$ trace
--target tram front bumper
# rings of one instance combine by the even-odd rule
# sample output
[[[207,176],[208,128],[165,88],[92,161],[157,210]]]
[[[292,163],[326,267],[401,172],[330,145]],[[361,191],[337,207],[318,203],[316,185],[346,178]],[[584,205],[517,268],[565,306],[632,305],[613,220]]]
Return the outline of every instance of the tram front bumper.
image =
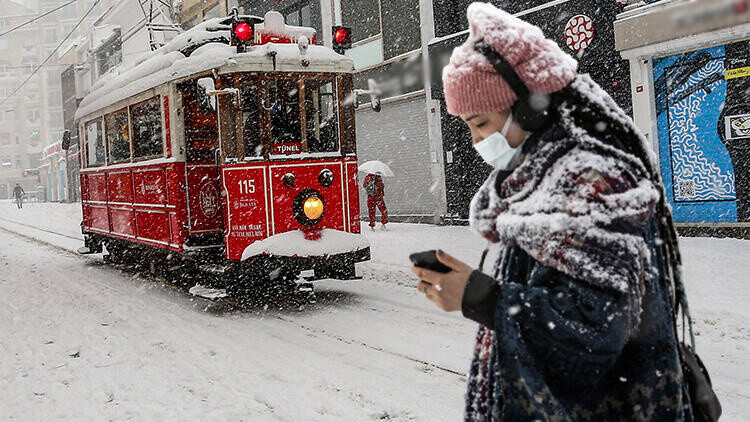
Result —
[[[314,269],[316,273],[316,278],[354,279],[354,263],[370,260],[370,249],[369,242],[363,234],[350,233],[332,229],[322,229],[319,238],[314,240],[308,239],[302,230],[295,230],[279,234],[254,242],[243,251],[242,261],[262,261],[285,265],[301,271]]]

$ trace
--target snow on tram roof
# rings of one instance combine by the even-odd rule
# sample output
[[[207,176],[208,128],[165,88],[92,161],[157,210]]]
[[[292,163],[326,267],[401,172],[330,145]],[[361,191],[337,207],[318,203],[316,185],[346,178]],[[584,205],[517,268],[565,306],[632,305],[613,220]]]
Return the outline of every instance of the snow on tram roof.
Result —
[[[338,54],[329,48],[311,44],[303,56],[297,44],[266,44],[250,46],[245,53],[236,53],[236,47],[228,45],[231,27],[225,23],[230,19],[225,17],[209,19],[181,34],[131,67],[117,71],[103,77],[92,87],[81,103],[75,115],[77,121],[99,110],[173,80],[214,69],[221,73],[237,71],[236,66],[249,65],[258,71],[273,71],[274,57],[268,53],[275,52],[276,71],[334,72],[352,72],[354,68],[352,59]],[[307,59],[310,64],[304,67],[299,63],[301,58]]]

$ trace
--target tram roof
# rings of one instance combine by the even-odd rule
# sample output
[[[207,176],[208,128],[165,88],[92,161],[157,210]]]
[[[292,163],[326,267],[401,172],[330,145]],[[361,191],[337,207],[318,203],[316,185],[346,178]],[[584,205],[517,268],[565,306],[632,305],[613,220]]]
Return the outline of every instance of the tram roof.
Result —
[[[303,72],[352,73],[354,69],[352,58],[337,54],[330,48],[310,44],[304,54],[297,44],[280,44],[270,43],[251,46],[243,53],[237,53],[235,47],[226,44],[230,37],[230,27],[227,23],[229,18],[212,18],[181,34],[165,45],[144,57],[141,61],[125,69],[117,70],[101,78],[83,99],[75,115],[76,120],[82,119],[104,108],[169,82],[213,70],[220,74],[239,72]],[[310,63],[303,67],[302,59]]]

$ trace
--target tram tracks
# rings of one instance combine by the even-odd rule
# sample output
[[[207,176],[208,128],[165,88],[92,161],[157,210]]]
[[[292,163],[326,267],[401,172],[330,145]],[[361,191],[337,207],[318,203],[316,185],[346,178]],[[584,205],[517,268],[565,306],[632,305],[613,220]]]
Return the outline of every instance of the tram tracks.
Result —
[[[195,298],[201,302],[200,309],[218,315],[239,312],[256,312],[260,311],[264,314],[309,334],[321,337],[325,337],[337,342],[357,346],[394,357],[410,361],[421,366],[425,372],[438,371],[456,377],[461,381],[465,381],[465,372],[458,371],[440,364],[421,359],[349,336],[338,333],[329,332],[324,329],[311,326],[294,319],[292,313],[281,313],[279,309],[270,309],[262,304],[249,304],[241,298],[226,297],[218,300]],[[81,256],[66,248],[48,241],[5,227],[0,226],[0,230],[22,238],[28,241],[49,247],[56,250],[64,252],[68,255],[88,261],[90,258]],[[156,278],[146,272],[135,271],[140,278],[161,283],[167,287],[187,294],[187,291],[174,284],[174,280],[166,280]],[[61,233],[40,228],[0,217],[1,221],[36,230],[45,233],[80,241],[81,239]],[[379,300],[375,298],[374,302],[381,302],[396,306],[404,306],[402,304]],[[282,303],[282,308],[300,308],[291,303],[286,304]],[[111,268],[126,272],[119,265]]]

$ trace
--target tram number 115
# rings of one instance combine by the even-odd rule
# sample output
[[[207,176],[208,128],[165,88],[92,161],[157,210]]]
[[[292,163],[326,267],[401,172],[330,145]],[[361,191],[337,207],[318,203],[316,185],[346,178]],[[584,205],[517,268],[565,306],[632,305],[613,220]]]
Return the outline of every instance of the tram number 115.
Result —
[[[245,179],[238,182],[239,186],[239,190],[240,194],[252,194],[256,192],[256,189],[254,184],[255,180],[253,179]]]

